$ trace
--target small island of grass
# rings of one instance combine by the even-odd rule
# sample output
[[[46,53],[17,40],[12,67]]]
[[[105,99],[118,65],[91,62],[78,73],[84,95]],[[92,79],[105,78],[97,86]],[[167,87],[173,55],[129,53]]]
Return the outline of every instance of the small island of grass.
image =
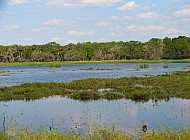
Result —
[[[173,97],[180,98],[190,99],[190,70],[185,72],[176,72],[172,74],[165,74],[157,76],[137,77],[123,77],[114,79],[114,78],[107,79],[103,78],[92,78],[80,80],[76,80],[71,82],[63,83],[52,83],[54,82],[48,83],[26,83],[19,86],[5,87],[0,87],[0,101],[4,100],[31,99],[37,99],[50,96],[59,95],[75,99],[82,100],[89,100],[106,99],[110,100],[115,99],[122,99],[120,98],[131,99],[137,101],[145,101],[151,99],[157,100],[160,99],[168,99]],[[102,91],[98,89],[106,89]]]

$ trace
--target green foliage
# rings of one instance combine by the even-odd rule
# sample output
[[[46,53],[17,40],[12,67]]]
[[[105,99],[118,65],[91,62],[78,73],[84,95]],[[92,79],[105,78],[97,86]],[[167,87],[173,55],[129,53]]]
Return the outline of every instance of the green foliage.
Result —
[[[190,56],[190,38],[188,37],[183,36],[179,36],[179,37],[171,39],[170,38],[166,38],[163,40],[165,45],[164,44],[163,50],[163,54],[164,52],[163,58],[170,59],[182,59],[189,58]]]
[[[8,72],[9,71],[0,70],[0,74]]]
[[[149,65],[144,63],[145,64],[140,64],[140,67],[138,67],[142,69],[149,68]]]
[[[54,131],[50,131],[44,128],[40,128],[37,132],[31,128],[24,129],[12,127],[7,130],[9,134],[5,132],[0,132],[0,139],[3,140],[137,140],[135,139],[144,140],[189,140],[190,136],[190,129],[184,129],[179,131],[175,131],[171,129],[165,129],[161,132],[153,130],[140,134],[140,136],[134,136],[126,134],[124,131],[120,130],[115,130],[115,128],[101,127],[95,127],[90,130],[91,131],[86,131],[83,136],[79,135],[75,131],[63,132]]]
[[[158,76],[152,77],[125,77],[114,79],[104,79],[92,78],[81,80],[76,80],[71,82],[65,83],[31,83],[23,84],[19,86],[5,87],[0,87],[0,100],[32,99],[36,99],[56,95],[66,96],[74,99],[85,100],[110,99],[108,100],[125,98],[130,99],[137,101],[145,101],[151,99],[167,99],[171,97],[174,97],[190,99],[190,70],[185,72],[179,72],[171,74],[166,74]],[[100,89],[111,89],[101,92]]]
[[[167,37],[163,39],[153,38],[148,41],[149,42],[143,43],[138,41],[134,41],[124,42],[123,41],[117,42],[107,42],[101,43],[91,42],[72,44],[71,43],[67,45],[63,46],[55,42],[51,42],[43,45],[38,45],[24,46],[18,45],[4,46],[0,46],[0,62],[44,62],[67,61],[76,61],[109,60],[121,60],[144,59],[152,60],[161,59],[185,59],[190,58],[190,37],[180,36],[179,37],[171,39]]]
[[[185,129],[180,131],[175,131],[171,129],[165,129],[165,130],[161,132],[155,131],[151,131],[143,136],[142,136],[141,140],[189,140],[190,136],[190,131],[189,129]]]

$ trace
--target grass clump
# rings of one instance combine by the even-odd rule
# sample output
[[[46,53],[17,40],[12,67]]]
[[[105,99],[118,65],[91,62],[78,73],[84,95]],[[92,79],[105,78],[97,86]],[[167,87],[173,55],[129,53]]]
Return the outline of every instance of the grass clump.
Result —
[[[61,64],[51,64],[47,66],[51,67],[49,68],[61,68]]]
[[[108,71],[121,70],[120,68],[95,68],[97,69],[91,68],[88,68],[84,69],[78,69],[80,70],[93,71]]]
[[[130,99],[137,101],[146,101],[150,99],[167,99],[172,97],[190,99],[190,70],[185,72],[178,72],[171,74],[166,74],[158,76],[152,77],[125,77],[113,79],[106,79],[92,78],[80,80],[76,80],[71,82],[65,83],[31,83],[23,84],[19,86],[5,87],[0,87],[0,100],[6,100],[29,99],[37,99],[50,96],[59,95],[75,99],[82,100],[113,99],[119,99],[123,98]],[[102,92],[98,89],[112,89]]]
[[[0,69],[0,74],[8,72],[9,71],[1,70]]]
[[[50,131],[46,129],[42,128],[41,128],[37,131],[36,131],[32,129],[18,129],[12,128],[8,130],[9,134],[5,132],[0,132],[0,139],[3,140],[189,140],[190,136],[190,129],[186,129],[178,131],[175,131],[171,129],[166,129],[161,132],[153,130],[145,133],[138,132],[141,134],[137,136],[127,135],[124,131],[120,130],[115,130],[114,128],[100,127],[94,127],[89,131],[85,131],[83,135],[78,134],[75,130],[70,131],[66,132]]]
[[[90,90],[79,90],[81,91],[76,91],[70,94],[69,97],[71,97],[72,99],[85,100],[83,101],[88,100],[96,100],[101,98],[101,96],[99,92],[98,91]]]
[[[100,127],[96,126],[92,127],[90,131],[87,131],[85,129],[83,134],[81,134],[77,133],[77,130],[73,129],[67,131],[61,132],[54,130],[47,130],[46,128],[42,127],[37,130],[32,129],[34,128],[28,127],[24,127],[22,128],[14,126],[12,127],[8,127],[5,132],[1,132],[0,133],[0,139],[3,140],[132,140],[131,136],[127,135],[124,131],[111,129],[106,127]],[[8,133],[6,133],[7,130]]]
[[[163,66],[164,69],[169,68],[169,66]]]
[[[166,129],[161,132],[157,131],[151,131],[146,134],[142,136],[141,140],[189,140],[190,136],[190,129],[186,129],[178,131],[175,131],[171,129]]]
[[[149,68],[149,65],[145,63],[142,64],[141,63],[139,68],[142,69]]]

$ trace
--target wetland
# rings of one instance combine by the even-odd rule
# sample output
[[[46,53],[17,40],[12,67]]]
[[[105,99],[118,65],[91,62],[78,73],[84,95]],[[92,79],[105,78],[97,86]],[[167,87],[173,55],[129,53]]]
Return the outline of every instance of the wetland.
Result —
[[[50,128],[62,132],[74,128],[79,133],[90,130],[94,125],[113,127],[117,130],[123,130],[125,133],[134,135],[138,134],[141,130],[142,125],[146,124],[149,130],[155,130],[162,131],[165,127],[175,130],[185,129],[190,127],[190,78],[190,73],[189,69],[190,63],[147,63],[149,64],[139,63],[119,64],[79,64],[52,66],[45,65],[39,66],[1,66],[0,68],[3,73],[0,73],[1,82],[0,83],[0,114],[2,114],[0,124],[5,124],[0,126],[0,130],[6,129],[3,127],[17,124],[19,126],[27,125],[37,130],[42,126],[48,129]]]

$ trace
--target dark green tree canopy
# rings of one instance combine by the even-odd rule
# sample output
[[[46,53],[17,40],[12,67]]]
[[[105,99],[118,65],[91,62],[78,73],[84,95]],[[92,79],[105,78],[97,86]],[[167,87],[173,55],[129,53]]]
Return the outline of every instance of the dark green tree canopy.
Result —
[[[125,41],[114,42],[116,41],[108,42],[103,42],[99,43],[95,42],[86,42],[74,44],[71,43],[67,45],[63,46],[55,42],[50,42],[46,44],[42,45],[36,45],[38,44],[24,46],[15,44],[7,46],[0,45],[0,62],[43,62],[48,61],[46,62],[55,61],[74,61],[97,60],[118,60],[129,59],[127,60],[134,59],[185,59],[190,58],[190,38],[185,36],[180,36],[175,38],[171,38],[165,37],[164,39],[154,38],[150,39],[149,41],[144,43],[139,41],[131,41],[123,42]]]

